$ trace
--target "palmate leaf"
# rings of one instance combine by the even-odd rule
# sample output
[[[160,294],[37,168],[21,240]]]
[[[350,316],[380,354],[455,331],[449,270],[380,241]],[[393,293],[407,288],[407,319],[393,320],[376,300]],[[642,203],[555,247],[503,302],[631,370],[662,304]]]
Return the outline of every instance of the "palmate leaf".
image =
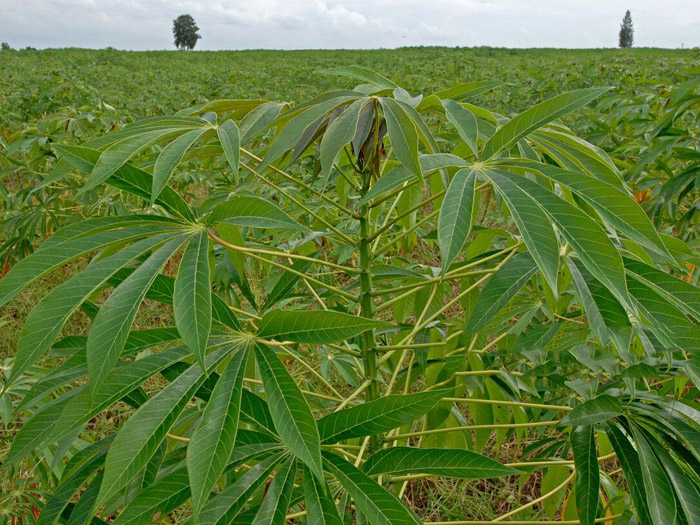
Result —
[[[671,274],[630,258],[623,258],[626,270],[639,280],[669,300],[677,307],[686,313],[700,320],[700,289],[697,287],[672,275]]]
[[[319,480],[323,480],[319,431],[315,419],[307,402],[295,381],[273,351],[265,345],[255,344],[255,351],[256,357],[260,369],[268,405],[278,434],[291,451],[305,464]]]
[[[143,255],[178,236],[179,233],[157,235],[137,242],[106,258],[94,263],[84,270],[55,288],[31,311],[21,333],[11,377],[6,384],[6,388],[16,381],[51,345],[68,319],[94,291],[104,285],[111,276],[134,259]]]
[[[322,74],[344,76],[372,84],[379,86],[377,87],[394,89],[400,87],[392,81],[371,69],[360,66],[339,66],[318,71]]]
[[[452,477],[464,479],[481,479],[514,475],[518,475],[519,471],[506,466],[491,458],[467,450],[429,449],[406,447],[394,447],[381,450],[369,457],[361,469],[370,476],[385,474],[405,474],[418,473]]]
[[[600,215],[621,232],[640,244],[672,261],[672,257],[653,225],[644,211],[628,192],[606,182],[574,172],[568,171],[554,166],[531,162],[522,162],[515,164],[534,170],[562,186],[571,190],[594,208]]]
[[[191,366],[171,383],[139,408],[125,423],[119,430],[110,448],[105,465],[104,479],[97,502],[98,506],[107,502],[141,471],[152,457],[195,392],[204,382],[205,376],[199,364]],[[206,370],[212,370],[230,353],[230,348],[225,347],[209,354],[206,359]]]
[[[296,472],[296,459],[292,457],[282,464],[269,486],[261,503],[258,511],[253,521],[253,525],[271,525],[284,524],[292,494]]]
[[[311,106],[303,109],[300,113],[294,115],[284,126],[275,140],[271,145],[258,170],[262,170],[267,166],[281,157],[287,152],[295,147],[302,138],[307,130],[318,120],[322,118],[325,114],[342,105],[355,101],[360,95],[350,95],[345,92],[341,92],[335,96]],[[281,115],[278,119],[286,119],[285,115]],[[295,113],[300,109],[297,107],[292,111]]]
[[[337,117],[329,126],[320,143],[320,160],[323,177],[327,177],[330,173],[336,158],[342,149],[351,142],[357,131],[360,113],[365,105],[369,103],[368,99],[361,99],[354,102]]]
[[[630,494],[641,523],[654,523],[651,519],[647,499],[639,457],[637,452],[632,445],[629,440],[616,424],[604,423],[606,434],[619,460],[629,487]]]
[[[212,322],[212,299],[209,258],[209,239],[206,231],[201,231],[194,236],[185,249],[174,284],[173,301],[173,307],[176,326],[185,343],[192,351],[200,365],[204,368],[204,358]]]
[[[123,363],[110,374],[91,405],[91,391],[84,386],[69,391],[57,399],[44,406],[33,416],[24,422],[23,427],[13,441],[12,446],[4,461],[4,467],[8,468],[38,446],[63,439],[71,434],[110,405],[126,396],[151,376],[181,360],[189,354],[183,348],[174,348],[158,354],[154,354],[132,362]]]
[[[558,95],[534,106],[510,120],[495,132],[487,142],[483,152],[483,158],[488,159],[509,148],[531,132],[550,122],[586,105],[608,91],[611,88],[587,88],[572,91]]]
[[[440,389],[431,391],[402,395],[388,395],[355,407],[349,408],[334,412],[318,420],[318,427],[322,443],[327,443],[376,434],[394,429],[411,422],[428,412],[437,402],[448,394],[451,390]]]
[[[233,483],[207,502],[199,516],[198,521],[188,520],[187,524],[204,523],[214,525],[222,525],[234,523],[234,519],[243,510],[244,506],[255,491],[266,482],[269,476],[283,457],[283,454],[275,454],[263,460],[248,470]]]
[[[158,156],[153,169],[153,180],[151,198],[151,204],[155,203],[157,198],[168,183],[171,175],[182,160],[187,151],[209,130],[205,128],[190,131],[180,136],[165,146]]]
[[[104,463],[110,439],[106,439],[87,447],[74,456],[65,468],[65,472],[58,486],[43,507],[37,525],[49,525],[57,522],[73,497],[80,490],[83,485]]]
[[[115,187],[133,194],[145,199],[151,199],[153,184],[153,179],[152,175],[130,164],[124,164],[107,179],[108,183]],[[56,146],[57,151],[81,173],[91,173],[101,154],[98,150],[82,146]],[[194,213],[182,196],[171,188],[165,186],[156,199],[156,203],[165,209],[189,221],[194,221]]]
[[[476,332],[487,326],[498,312],[520,291],[527,282],[537,272],[537,267],[530,253],[518,253],[489,278],[481,292],[473,309],[466,328],[470,332]]]
[[[118,360],[123,350],[137,312],[149,288],[166,263],[185,241],[186,236],[180,236],[158,249],[118,286],[103,304],[94,320],[88,337],[86,353],[88,369],[93,393],[97,391]]]
[[[584,425],[572,429],[570,438],[576,471],[575,486],[576,504],[579,518],[582,525],[592,525],[596,520],[599,501],[600,483],[600,470],[597,455],[594,429],[594,425]]]
[[[618,399],[607,394],[603,394],[587,401],[577,406],[562,418],[560,424],[562,426],[586,426],[601,422],[623,414],[622,407]]]
[[[349,339],[371,329],[391,327],[390,323],[374,320],[334,311],[291,311],[275,310],[265,314],[258,324],[258,336],[275,340],[314,344],[321,344],[332,343]]]
[[[211,214],[208,220],[209,224],[224,222],[241,226],[260,228],[291,229],[309,231],[306,227],[292,218],[278,206],[262,198],[244,195],[237,195],[218,205]]]
[[[443,104],[448,121],[456,128],[460,137],[468,146],[476,158],[478,158],[478,153],[477,144],[479,136],[478,125],[475,115],[471,111],[460,104],[452,100],[443,100]]]
[[[406,507],[396,496],[372,480],[368,475],[361,471],[345,460],[334,454],[323,452],[323,459],[327,470],[333,474],[347,492],[354,500],[357,507],[372,525],[416,525],[421,523],[413,512]]]
[[[557,283],[559,260],[559,243],[552,227],[551,220],[535,199],[516,183],[509,179],[500,177],[498,173],[489,170],[484,173],[492,180],[498,192],[504,200],[532,257],[536,262],[550,287],[553,291],[557,291]]]
[[[659,460],[663,466],[673,486],[677,498],[680,504],[679,513],[683,512],[688,523],[700,523],[700,489],[697,485],[676,462],[661,444],[655,443],[653,449]]]
[[[440,211],[438,223],[438,238],[442,262],[442,273],[444,274],[462,249],[470,233],[473,220],[475,199],[476,172],[468,169],[462,169],[455,174],[445,195]]]
[[[88,374],[86,350],[87,346],[87,336],[69,336],[52,345],[53,350],[63,349],[70,345],[75,351],[72,356],[65,361],[59,366],[36,382],[22,400],[16,410],[22,410],[31,407],[56,390]],[[122,356],[131,355],[150,347],[179,340],[181,336],[173,326],[166,328],[161,328],[131,331],[124,346]]]
[[[128,219],[108,217],[86,220],[58,231],[33,253],[17,262],[0,282],[0,307],[10,301],[24,288],[42,276],[82,256],[98,250],[129,243],[144,237],[161,233],[173,232],[181,228],[181,224],[172,220],[140,215]]]
[[[384,110],[384,114],[387,124],[387,131],[396,156],[403,166],[416,177],[422,178],[422,170],[419,162],[418,149],[418,135],[415,124],[401,105],[393,99],[381,97],[379,102]]]
[[[217,134],[226,158],[233,172],[234,178],[237,176],[239,170],[240,152],[241,140],[239,128],[234,121],[229,119],[223,122],[217,129]]]
[[[102,152],[94,166],[86,183],[80,192],[85,192],[104,182],[133,157],[143,150],[160,142],[180,136],[187,132],[189,128],[166,128],[139,132],[135,130],[133,135],[113,143]]]
[[[676,523],[676,503],[673,489],[666,473],[659,462],[650,444],[640,429],[633,426],[633,434],[639,457],[643,482],[646,489],[649,511],[652,518],[652,523]]]
[[[332,498],[330,489],[325,482],[321,483],[311,473],[308,468],[304,467],[304,500],[307,514],[306,518],[309,525],[342,525],[343,522],[339,515],[338,511]]]
[[[187,469],[189,476],[192,497],[193,515],[196,519],[214,485],[223,472],[232,454],[237,433],[245,367],[248,355],[247,348],[242,348],[234,355],[219,378],[202,414],[201,420],[193,433],[187,448]]]
[[[150,522],[156,513],[166,514],[184,503],[190,497],[190,487],[188,481],[187,469],[180,467],[149,486],[134,498],[114,522],[118,525],[138,525]]]
[[[620,351],[625,351],[629,346],[631,324],[626,311],[609,290],[590,274],[578,259],[568,258],[567,263],[588,319],[589,323],[597,335],[601,343],[605,345],[612,339]]]
[[[506,180],[518,185],[534,199],[552,220],[563,237],[570,244],[586,267],[598,280],[609,288],[619,300],[629,303],[623,263],[620,253],[600,225],[581,210],[564,200],[542,186],[526,178],[502,170],[490,170],[488,174],[495,184],[500,184]]]

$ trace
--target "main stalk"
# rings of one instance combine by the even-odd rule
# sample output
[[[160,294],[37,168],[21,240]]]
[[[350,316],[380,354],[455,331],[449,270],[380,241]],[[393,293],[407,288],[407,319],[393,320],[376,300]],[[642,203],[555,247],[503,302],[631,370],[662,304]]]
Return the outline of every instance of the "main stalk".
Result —
[[[373,257],[371,245],[370,216],[370,207],[366,204],[361,207],[359,222],[360,226],[360,237],[358,246],[359,252],[361,307],[362,316],[369,319],[373,319],[375,314],[374,302],[372,296],[373,291],[371,265]],[[362,334],[361,350],[364,366],[365,379],[371,381],[366,391],[366,400],[371,401],[379,398],[379,393],[376,342],[374,330],[368,330]],[[361,193],[363,197],[368,192],[371,182],[371,172],[363,169]],[[381,445],[382,436],[377,436],[370,437],[370,451],[377,450]]]

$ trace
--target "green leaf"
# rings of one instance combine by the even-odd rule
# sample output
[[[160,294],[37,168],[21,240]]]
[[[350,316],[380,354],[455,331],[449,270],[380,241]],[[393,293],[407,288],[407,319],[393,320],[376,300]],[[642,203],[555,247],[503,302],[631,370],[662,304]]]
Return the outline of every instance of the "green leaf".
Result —
[[[108,180],[109,184],[145,199],[150,199],[153,186],[153,177],[148,173],[130,164],[125,164],[114,173]],[[78,146],[69,146],[55,146],[58,152],[78,170],[84,173],[90,173],[100,157],[100,152],[94,149]],[[177,215],[189,221],[193,221],[195,217],[189,205],[179,193],[166,186],[156,200],[157,204]]]
[[[107,217],[96,219],[89,219],[62,229],[57,232],[40,246],[35,252],[23,258],[14,265],[0,282],[0,307],[10,301],[24,288],[39,278],[73,260],[96,250],[109,248],[161,233],[174,232],[181,228],[180,224],[167,219],[165,221],[155,218],[149,224],[149,216],[135,215],[128,219],[124,218]]]
[[[563,417],[560,422],[560,426],[587,426],[602,422],[618,416],[623,415],[622,407],[618,399],[606,394],[604,394],[589,400],[577,406]]]
[[[94,166],[86,183],[81,192],[85,192],[104,182],[113,175],[133,157],[145,149],[165,140],[179,136],[187,132],[187,128],[166,128],[141,132],[113,143],[102,152]]]
[[[277,137],[271,145],[263,161],[257,169],[261,171],[297,145],[297,144],[304,136],[308,129],[326,114],[334,109],[357,99],[359,96],[348,95],[343,92],[342,94],[335,96],[311,106],[303,109],[300,113],[294,114],[299,110],[299,106],[292,111],[294,115],[284,126]],[[280,119],[285,119],[285,115],[281,115]]]
[[[129,504],[114,522],[115,525],[138,525],[151,522],[156,513],[167,514],[187,501],[190,495],[190,490],[186,468],[179,468],[155,482],[137,495]]]
[[[96,262],[52,290],[30,313],[21,332],[11,377],[6,384],[6,388],[13,383],[48,349],[59,334],[66,321],[94,291],[104,285],[111,276],[134,259],[171,240],[178,234],[160,234],[137,242],[106,258]]]
[[[275,285],[266,298],[263,307],[263,311],[268,309],[278,302],[289,296],[300,279],[299,274],[305,274],[311,266],[311,261],[297,260],[291,265],[291,269],[299,273],[294,273],[283,271]]]
[[[690,283],[677,278],[669,273],[630,258],[623,258],[626,270],[639,280],[672,302],[687,314],[700,319],[700,288]]]
[[[307,402],[298,386],[281,361],[271,349],[261,344],[256,344],[255,351],[262,378],[268,404],[277,432],[282,440],[297,457],[308,466],[313,473],[319,480],[323,480],[319,431],[315,419]]]
[[[659,462],[650,444],[640,430],[633,426],[632,430],[637,450],[650,513],[652,518],[652,523],[665,524],[676,523],[676,503],[672,486],[666,473]]]
[[[387,124],[387,130],[395,155],[404,167],[416,177],[423,178],[418,156],[418,136],[415,125],[406,112],[398,102],[393,99],[381,97],[380,102],[384,110],[384,114]]]
[[[186,236],[181,236],[164,245],[151,255],[117,287],[102,305],[93,322],[88,336],[86,354],[89,374],[93,394],[97,392],[105,379],[119,359],[125,346],[130,330],[139,308],[149,288],[166,263],[185,241]]]
[[[157,198],[168,183],[171,175],[182,160],[185,154],[200,137],[209,130],[205,129],[198,129],[188,132],[174,140],[165,146],[157,158],[154,166],[151,199],[151,204],[155,203]]]
[[[371,435],[389,431],[411,422],[428,412],[441,399],[447,395],[446,389],[437,390],[403,395],[390,395],[353,407],[334,412],[318,420],[318,427],[322,442],[337,442],[342,440]]]
[[[364,515],[371,525],[417,525],[421,523],[412,511],[407,508],[396,496],[375,482],[366,474],[335,454],[324,452],[323,457],[325,466],[336,478],[347,492],[354,500],[357,507]]]
[[[234,178],[238,175],[239,167],[241,139],[239,129],[233,120],[228,119],[217,127],[217,134],[226,158],[233,172]]]
[[[245,505],[256,490],[264,484],[282,457],[282,454],[274,454],[249,469],[234,482],[208,501],[199,516],[197,523],[216,525],[226,525],[234,523],[234,519],[243,509]],[[193,523],[192,519],[188,523]]]
[[[598,462],[594,430],[594,425],[586,425],[572,429],[570,441],[574,457],[574,462],[576,470],[575,485],[576,502],[579,519],[582,525],[591,525],[595,523],[599,501],[600,481],[600,470]]]
[[[269,486],[263,498],[258,511],[253,521],[253,525],[284,525],[288,509],[292,494],[296,472],[296,458],[290,458],[281,466]]]
[[[440,210],[438,222],[438,240],[441,254],[443,275],[461,251],[469,235],[474,217],[476,172],[469,169],[462,169],[455,174],[447,190]]]
[[[532,257],[540,268],[551,290],[556,292],[559,262],[559,244],[552,226],[552,221],[534,198],[515,182],[493,170],[489,170],[484,173],[491,179],[496,189],[504,200]]]
[[[502,464],[495,460],[468,450],[432,449],[405,447],[394,447],[381,450],[370,456],[362,468],[365,473],[371,476],[383,474],[409,474],[414,473],[429,474],[437,476],[446,476],[464,479],[481,479],[515,475],[520,472]]]
[[[195,429],[187,448],[187,470],[189,474],[192,498],[193,516],[196,520],[212,489],[223,472],[232,454],[237,434],[245,368],[248,355],[247,348],[242,348],[234,355],[219,378],[201,416],[201,420]]]
[[[375,198],[383,195],[407,182],[414,178],[414,175],[403,166],[396,166],[383,175],[380,179],[373,184],[367,194],[358,201],[357,206],[361,206]]]
[[[682,511],[685,515],[687,522],[691,524],[700,523],[700,488],[674,460],[662,445],[658,444],[654,450],[665,470],[675,490],[676,495]]]
[[[375,85],[382,88],[389,88],[393,89],[399,87],[399,86],[390,80],[371,69],[360,66],[339,66],[318,71],[322,74],[344,76],[352,78]]]
[[[460,137],[468,146],[476,158],[478,158],[477,142],[479,137],[478,126],[475,115],[469,110],[460,104],[452,100],[443,100],[443,104],[448,121],[456,128]]]
[[[511,300],[537,271],[537,267],[531,255],[525,252],[517,254],[489,278],[481,292],[476,304],[473,309],[466,328],[468,332],[477,332],[487,326],[498,312]]]
[[[486,144],[483,154],[483,159],[488,159],[509,148],[531,132],[550,122],[586,105],[608,91],[611,88],[587,88],[570,91],[556,96],[534,106],[510,120],[495,132]]]
[[[602,283],[608,287],[619,300],[629,303],[624,271],[624,267],[620,253],[600,225],[579,209],[556,195],[544,187],[524,177],[515,175],[508,172],[491,170],[488,175],[500,181],[507,179],[512,183],[518,185],[533,198],[550,217],[561,234],[572,247],[588,270]]]
[[[604,423],[606,434],[613,448],[622,467],[629,489],[631,497],[638,515],[640,523],[654,523],[651,519],[647,502],[647,497],[638,453],[634,448],[626,436],[622,432],[616,424]]]
[[[197,390],[206,381],[200,365],[196,364],[191,366],[183,373],[139,408],[134,414],[130,416],[119,430],[110,448],[106,461],[104,479],[98,499],[97,506],[106,503],[125,486],[145,467]],[[206,359],[206,370],[213,370],[228,354],[231,349],[227,347],[209,354]]]
[[[208,220],[208,224],[215,224],[219,222],[224,222],[242,226],[261,228],[289,229],[308,230],[305,226],[292,218],[275,204],[261,198],[245,195],[236,195],[215,207]]]
[[[246,144],[259,133],[273,123],[285,106],[285,103],[271,102],[267,102],[262,104],[246,115],[239,125],[240,135],[240,140],[241,144]]]
[[[570,189],[593,207],[601,216],[607,220],[622,233],[643,246],[672,260],[672,256],[668,251],[655,228],[644,211],[629,193],[606,182],[574,172],[566,171],[553,166],[542,165],[538,171],[555,182]]]
[[[304,469],[304,491],[307,523],[310,525],[343,525],[343,522],[339,515],[328,486],[325,482],[319,482],[305,466]]]
[[[346,340],[356,336],[368,330],[389,327],[390,323],[370,319],[334,311],[309,311],[276,310],[266,313],[258,324],[258,336],[262,338],[312,344],[327,344]]]
[[[612,337],[620,351],[626,351],[629,346],[630,323],[629,318],[624,308],[607,288],[591,275],[578,259],[568,258],[567,264],[573,278],[575,286],[580,297],[589,322],[602,344],[606,346]]]
[[[173,304],[175,323],[185,343],[191,350],[204,369],[204,357],[211,328],[212,316],[212,300],[209,259],[209,239],[205,230],[195,235],[185,249],[174,285]]]
[[[103,440],[97,443],[90,445],[76,454],[66,466],[64,473],[58,486],[43,507],[37,525],[49,525],[57,522],[62,513],[76,493],[80,490],[83,485],[104,463],[107,449],[108,440]]]
[[[360,113],[364,106],[370,102],[366,99],[361,99],[356,101],[341,113],[328,127],[320,143],[320,159],[323,177],[328,176],[339,153],[345,146],[351,142],[357,130]]]

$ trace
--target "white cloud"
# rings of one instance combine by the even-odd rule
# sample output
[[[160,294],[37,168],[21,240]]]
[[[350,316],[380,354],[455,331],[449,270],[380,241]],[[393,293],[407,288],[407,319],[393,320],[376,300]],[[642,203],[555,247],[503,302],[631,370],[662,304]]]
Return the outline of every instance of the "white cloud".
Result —
[[[564,0],[210,0],[0,0],[0,39],[16,47],[111,47],[129,49],[172,49],[171,22],[178,14],[189,13],[195,17],[203,37],[197,49],[304,48],[368,48],[416,45],[535,47],[615,47],[621,18],[630,3],[636,30],[635,39],[638,46],[681,47],[700,46],[700,5],[697,0],[675,0],[661,4],[656,0],[621,1],[617,0],[591,0],[575,3]]]

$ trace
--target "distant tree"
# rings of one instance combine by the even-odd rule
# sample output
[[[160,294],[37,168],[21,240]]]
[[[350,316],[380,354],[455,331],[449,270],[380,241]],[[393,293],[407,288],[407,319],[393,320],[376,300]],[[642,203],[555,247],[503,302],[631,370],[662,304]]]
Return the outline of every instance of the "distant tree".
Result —
[[[620,29],[619,36],[619,48],[632,48],[634,41],[634,30],[630,11],[627,10]]]
[[[2,44],[0,44],[0,50],[4,51],[12,49],[10,45],[6,42],[2,42]]]
[[[173,33],[175,46],[179,49],[193,49],[201,36],[198,32],[199,28],[192,16],[188,14],[184,14],[177,17],[173,22]]]

